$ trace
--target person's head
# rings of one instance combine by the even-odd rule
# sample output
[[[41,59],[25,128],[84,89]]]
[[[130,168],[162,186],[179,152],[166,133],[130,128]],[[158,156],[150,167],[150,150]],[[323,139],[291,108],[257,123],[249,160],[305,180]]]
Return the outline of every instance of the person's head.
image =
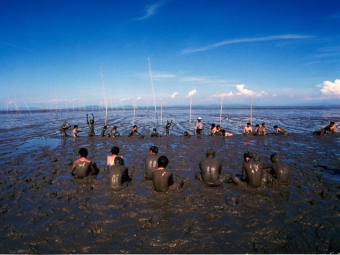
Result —
[[[214,157],[215,155],[215,151],[213,149],[209,149],[208,151],[207,149],[206,156],[207,157]]]
[[[156,132],[158,130],[155,128],[153,128],[153,131]]]
[[[115,165],[124,165],[124,161],[122,157],[115,157],[114,162]]]
[[[78,125],[74,125],[74,128],[77,129],[78,127]]]
[[[265,127],[267,125],[264,123],[262,123],[262,127]]]
[[[113,126],[113,129],[116,130],[117,128],[117,126]]]
[[[216,125],[216,128],[219,129],[220,129],[220,125]]]
[[[198,120],[199,123],[201,121],[201,117],[198,117],[197,121]]]
[[[158,147],[156,146],[151,146],[149,150],[150,150],[151,153],[156,154],[158,153]]]
[[[223,129],[221,131],[222,136],[225,136],[226,131]]]
[[[248,152],[246,153],[244,153],[244,161],[246,162],[253,158],[253,157],[252,153]]]
[[[183,135],[186,136],[190,136],[190,134],[186,131],[185,130]]]
[[[330,121],[330,126],[336,125],[334,124],[336,123],[332,121],[331,123]]]
[[[85,148],[80,148],[78,152],[78,153],[81,157],[85,157],[86,158],[88,154],[88,150]]]
[[[259,127],[259,124],[256,124],[255,127]]]
[[[137,128],[137,125],[134,125],[133,128]]]
[[[213,124],[212,122],[211,127],[214,128],[215,126],[214,122]]]
[[[106,124],[103,128],[105,131],[107,128]]]
[[[90,123],[93,124],[94,122],[93,118],[92,120],[91,118]]]
[[[247,124],[248,127],[252,125],[251,124],[249,121]]]
[[[161,156],[160,158],[159,156],[158,163],[158,167],[166,168],[169,162],[168,158],[165,156]]]
[[[114,145],[111,149],[112,156],[113,155],[118,155],[120,150],[119,147],[115,146]]]
[[[278,126],[276,125],[273,127],[276,131],[278,128]]]
[[[275,153],[271,155],[270,158],[271,162],[279,162],[280,160],[280,158],[278,154]]]

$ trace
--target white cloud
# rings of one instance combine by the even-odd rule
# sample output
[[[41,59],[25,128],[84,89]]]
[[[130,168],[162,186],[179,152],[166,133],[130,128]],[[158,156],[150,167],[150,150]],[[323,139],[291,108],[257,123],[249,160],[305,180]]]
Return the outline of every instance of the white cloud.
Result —
[[[228,92],[230,93],[226,93],[216,94],[212,95],[211,97],[219,98],[230,97],[234,95],[233,92]]]
[[[231,44],[245,43],[256,42],[264,41],[285,40],[304,39],[308,39],[313,37],[311,36],[305,35],[291,34],[288,34],[284,35],[270,36],[264,37],[246,38],[242,38],[227,40],[219,42],[199,48],[187,49],[183,50],[181,54],[190,54],[192,53],[205,51],[220,47]]]
[[[236,85],[236,87],[239,92],[236,94],[238,95],[255,96],[267,95],[267,93],[263,91],[259,92],[255,92],[251,90],[243,88],[246,86],[242,84],[239,85]]]
[[[171,99],[172,97],[173,99],[177,97],[178,93],[179,92],[175,92],[171,95]]]
[[[330,81],[325,81],[324,80],[323,85],[319,85],[319,87],[322,87],[320,91],[323,95],[333,97],[331,96],[335,96],[340,97],[340,79],[336,79],[334,82],[334,83]]]
[[[187,97],[191,97],[197,94],[197,90],[195,89],[193,90],[191,90],[186,97],[189,98]]]

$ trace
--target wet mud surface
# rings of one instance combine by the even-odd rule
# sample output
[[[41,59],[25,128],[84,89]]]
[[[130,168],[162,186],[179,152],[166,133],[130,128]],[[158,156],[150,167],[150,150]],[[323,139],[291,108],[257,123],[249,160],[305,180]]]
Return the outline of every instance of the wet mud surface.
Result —
[[[317,137],[308,134],[293,134],[288,136],[247,137],[240,135],[225,138],[204,136],[187,138],[179,136],[140,139],[136,137],[100,138],[79,137],[75,142],[73,138],[23,140],[20,144],[8,142],[2,148],[0,158],[1,167],[0,186],[1,193],[0,226],[0,249],[2,253],[340,253],[340,135]],[[241,187],[228,182],[219,187],[208,187],[194,178],[200,160],[204,158],[206,150],[211,148],[216,150],[216,158],[223,160],[223,173],[240,174],[244,152],[250,151],[260,156],[268,163],[271,153],[277,153],[293,172],[288,186],[280,186],[274,183],[261,188]],[[151,145],[159,146],[159,155],[166,155],[170,161],[168,169],[184,180],[184,185],[180,190],[167,193],[158,193],[153,190],[152,182],[144,180],[144,160]],[[126,189],[116,192],[109,189],[105,159],[113,145],[118,145],[133,178]],[[101,170],[98,176],[79,180],[72,177],[70,173],[72,163],[77,157],[77,151],[81,146],[89,150],[89,159],[95,161]]]

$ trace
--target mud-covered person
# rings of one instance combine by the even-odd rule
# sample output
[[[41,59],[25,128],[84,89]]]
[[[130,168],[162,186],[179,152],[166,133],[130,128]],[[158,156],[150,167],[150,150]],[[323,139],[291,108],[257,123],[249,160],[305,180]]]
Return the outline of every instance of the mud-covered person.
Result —
[[[254,161],[253,154],[248,152],[244,154],[244,161],[242,167],[242,181],[247,183],[250,186],[254,188],[260,187],[263,179],[263,175],[262,164],[258,164],[260,163]],[[236,184],[240,184],[236,181],[238,180],[233,179]]]
[[[206,158],[200,161],[199,166],[200,170],[201,171],[195,174],[195,178],[199,180],[204,182],[206,186],[216,187],[221,185],[222,183],[227,181],[230,177],[227,175],[221,175],[222,168],[222,164],[220,161],[215,158],[215,152],[213,149],[209,149],[206,153]]]
[[[170,190],[174,190],[178,189],[183,185],[183,181],[177,182],[176,183],[174,176],[172,172],[166,169],[167,166],[169,162],[168,158],[165,156],[160,156],[157,162],[158,162],[158,168],[154,169],[152,173],[152,177],[154,188],[155,191],[160,192],[166,192]]]
[[[68,136],[66,132],[71,126],[72,125],[68,124],[65,120],[64,122],[60,128],[60,132],[61,131],[63,137],[67,137]]]
[[[117,126],[113,126],[113,127],[109,134],[110,137],[116,137],[120,136],[120,132],[117,130]]]
[[[330,122],[330,124],[323,128],[319,129],[313,132],[315,133],[312,133],[318,135],[322,136],[320,135],[330,134],[334,134],[336,132],[337,126],[336,127],[335,122]]]
[[[170,134],[170,129],[172,122],[172,120],[170,121],[167,120],[167,123],[165,127],[166,131],[166,136],[169,136]]]
[[[151,134],[151,137],[160,137],[160,134],[158,133],[156,128],[153,128],[153,130]]]
[[[88,154],[88,150],[85,148],[80,148],[78,152],[79,158],[73,163],[72,168],[71,175],[81,179],[90,175],[97,175],[99,172],[99,170],[95,162],[93,162],[87,159]],[[74,172],[75,170],[75,174]]]
[[[158,150],[159,150],[157,146],[151,146],[149,150],[149,155],[146,157],[145,162],[145,170],[144,177],[148,180],[152,180],[152,173],[154,169],[158,168]]]
[[[111,155],[107,156],[107,165],[108,169],[109,167],[114,165],[115,163],[115,161],[114,161],[117,156],[118,158],[118,155],[120,151],[119,147],[115,146],[114,145],[111,149]],[[123,158],[123,156],[119,156],[122,158]]]
[[[273,127],[276,133],[279,134],[288,135],[288,132],[282,128],[281,128],[276,125]]]
[[[137,129],[137,125],[134,125],[130,131],[128,135],[128,137],[130,137],[134,135],[135,134],[140,135],[140,134]]]
[[[269,172],[277,181],[280,185],[288,185],[290,176],[290,171],[287,165],[282,162],[281,162],[280,158],[278,154],[275,153],[270,156],[271,164],[263,166],[263,169],[270,169],[270,172]]]
[[[102,130],[101,133],[101,137],[107,136],[106,132],[107,130],[107,126],[105,125]]]
[[[204,126],[201,120],[201,117],[198,117],[195,127],[195,131],[196,135],[203,135]]]
[[[92,120],[91,118],[89,122],[88,115],[89,114],[86,114],[87,122],[89,129],[89,131],[88,136],[92,137],[95,136],[94,125],[95,120],[94,115],[92,112]]]
[[[114,165],[109,166],[109,175],[110,187],[115,190],[120,190],[126,187],[131,180],[131,178],[129,175],[128,169],[129,168],[125,167],[123,158],[122,158],[118,156],[114,158]]]

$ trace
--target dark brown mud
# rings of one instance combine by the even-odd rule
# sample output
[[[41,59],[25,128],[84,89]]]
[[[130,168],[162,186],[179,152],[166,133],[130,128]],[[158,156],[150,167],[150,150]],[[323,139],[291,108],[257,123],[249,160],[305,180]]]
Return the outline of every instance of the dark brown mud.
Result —
[[[179,136],[140,139],[136,137],[100,138],[79,137],[75,142],[72,137],[48,141],[22,141],[21,145],[9,143],[0,156],[1,164],[0,188],[1,192],[0,227],[0,252],[5,253],[340,253],[340,176],[336,174],[340,167],[340,139],[338,135],[317,137],[307,134],[294,134],[288,136],[246,137],[241,135],[225,138],[204,136],[187,138]],[[223,173],[240,174],[244,152],[250,151],[262,157],[266,163],[272,153],[278,153],[293,172],[288,186],[280,186],[275,183],[256,189],[226,183],[219,187],[206,187],[194,178],[200,160],[205,157],[206,149],[216,149],[218,159],[223,160]],[[143,179],[144,160],[151,145],[159,146],[159,155],[166,155],[170,160],[168,168],[184,180],[184,187],[177,191],[161,194],[153,191],[152,182]],[[126,189],[116,192],[109,190],[105,162],[112,145],[118,145],[133,178]],[[86,147],[89,151],[89,159],[96,162],[101,171],[96,178],[74,179],[70,174],[71,164],[77,157],[79,147]]]

